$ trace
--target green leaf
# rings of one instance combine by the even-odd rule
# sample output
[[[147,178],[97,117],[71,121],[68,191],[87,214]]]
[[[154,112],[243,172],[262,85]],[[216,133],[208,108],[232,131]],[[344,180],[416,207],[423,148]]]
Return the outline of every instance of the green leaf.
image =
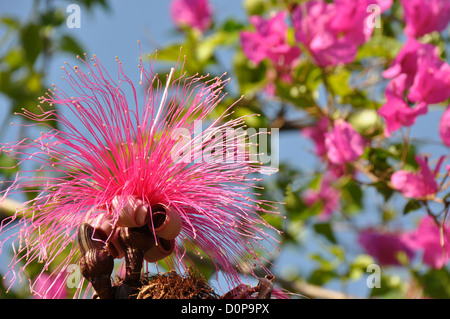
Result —
[[[165,61],[178,61],[182,54],[181,48],[183,47],[184,48],[183,52],[186,49],[184,44],[178,43],[177,44],[169,45],[161,49],[158,49],[158,60]]]
[[[297,107],[302,108],[310,107],[316,104],[310,92],[306,88],[303,84],[292,84],[286,83],[282,81],[276,81],[275,85],[276,87],[276,95],[285,100],[290,102]]]
[[[432,298],[443,299],[450,299],[450,275],[449,270],[444,267],[438,270],[434,269],[431,269],[426,273],[422,275],[416,274],[416,278],[418,279],[420,285],[423,286],[423,291],[425,295]]]
[[[387,150],[388,150],[392,158],[393,158],[399,161],[403,161],[404,159],[404,165],[403,169],[408,170],[416,170],[419,166],[417,162],[416,161],[415,157],[417,153],[417,148],[415,144],[409,143],[407,148],[405,150],[405,146],[404,143],[397,143],[389,146]]]
[[[72,37],[68,35],[63,35],[59,41],[59,44],[60,50],[70,53],[72,53],[75,55],[83,55],[84,51],[81,45]]]
[[[99,6],[103,7],[104,10],[108,10],[110,9],[109,4],[107,0],[79,0],[80,3],[85,6],[88,10],[92,10],[95,5],[99,5]]]
[[[223,31],[219,31],[214,33],[206,38],[201,40],[197,45],[196,52],[196,57],[199,62],[204,65],[212,61],[214,57],[214,53],[217,48],[218,47],[225,44],[229,42],[233,42],[236,38],[232,36],[232,33]]]
[[[371,264],[375,263],[375,260],[370,255],[364,254],[359,254],[351,261],[349,266],[348,275],[347,274],[348,279],[353,280],[355,281],[360,279],[361,277],[367,273],[367,267]]]
[[[0,22],[5,25],[12,29],[17,29],[20,27],[20,23],[16,18],[8,16],[4,16],[0,18]]]
[[[329,241],[334,244],[337,244],[336,238],[335,237],[330,223],[329,222],[325,222],[323,223],[318,223],[314,224],[314,229],[316,233],[323,236]]]
[[[377,58],[383,57],[389,60],[395,58],[402,46],[401,42],[395,38],[382,35],[378,36],[374,36],[367,42],[360,47],[357,54],[356,60],[365,59],[363,58],[379,57]]]
[[[389,299],[404,298],[405,282],[401,280],[399,276],[394,275],[390,276],[385,274],[381,271],[380,286],[379,288],[373,287],[370,292],[370,297],[375,298],[384,298]]]
[[[350,180],[345,184],[343,185],[342,189],[343,209],[345,213],[354,213],[360,211],[363,207],[363,192],[360,186],[353,181],[354,180]]]
[[[18,171],[17,160],[12,158],[9,156],[1,152],[0,157],[0,171],[3,175],[8,176],[10,176],[14,174]]]
[[[46,12],[42,13],[41,18],[42,24],[46,26],[52,26],[57,27],[61,25],[65,20],[65,14],[62,10],[58,9],[54,10],[50,10]]]
[[[244,25],[240,22],[232,18],[230,18],[226,20],[220,28],[222,31],[226,31],[229,34],[233,32],[237,35],[239,34],[239,30],[240,32],[244,27]]]
[[[266,73],[267,69],[265,63],[260,63],[257,65],[247,59],[242,50],[238,50],[235,55],[234,60],[234,71],[237,77],[238,83],[240,88],[240,92],[245,95],[249,98],[254,95],[265,87],[266,83]]]
[[[337,68],[333,74],[327,75],[327,80],[331,88],[332,92],[342,97],[348,95],[352,93],[352,89],[349,84],[349,81],[351,76],[351,72],[348,70],[344,68]]]
[[[363,109],[352,113],[349,118],[348,121],[352,126],[355,130],[364,135],[371,134],[375,131],[381,130],[381,121],[377,111],[373,109]]]
[[[32,23],[23,28],[20,33],[21,43],[24,50],[26,59],[29,63],[30,66],[32,66],[41,52],[43,48],[43,41],[40,32],[40,26]]]
[[[312,260],[316,263],[317,263],[320,268],[320,269],[329,271],[334,270],[337,268],[340,263],[340,261],[336,259],[335,259],[332,261],[329,260],[320,254],[314,254],[314,253],[310,255],[311,260]]]
[[[244,0],[243,5],[247,12],[249,16],[256,15],[261,15],[264,13],[265,9],[265,0]]]
[[[331,270],[315,269],[311,274],[308,279],[308,282],[312,284],[321,286],[334,279],[338,277],[338,275],[335,271]]]
[[[403,214],[405,215],[409,213],[417,210],[421,208],[422,206],[421,202],[419,200],[415,199],[410,199],[405,206],[403,210]]]
[[[296,192],[292,191],[292,189],[291,185],[289,185],[286,190],[285,203],[286,210],[292,212],[300,212],[304,206],[303,202],[300,197],[299,192]]]
[[[25,54],[23,50],[20,48],[13,48],[8,52],[4,58],[4,60],[9,66],[12,71],[17,69],[23,66],[25,58]]]
[[[382,195],[386,203],[389,200],[394,193],[394,190],[385,183],[381,182],[377,182],[374,186],[375,186],[376,190]]]

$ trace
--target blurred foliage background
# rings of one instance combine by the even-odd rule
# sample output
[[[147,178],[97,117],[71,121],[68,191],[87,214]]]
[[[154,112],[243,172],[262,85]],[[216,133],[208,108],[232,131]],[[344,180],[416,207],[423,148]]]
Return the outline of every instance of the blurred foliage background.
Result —
[[[257,65],[248,60],[242,50],[239,35],[243,30],[254,30],[248,19],[241,20],[233,16],[223,17],[203,33],[193,29],[174,29],[175,38],[173,42],[158,48],[158,60],[171,65],[179,61],[180,45],[186,57],[185,70],[190,74],[208,74],[220,76],[227,71],[232,79],[227,96],[218,107],[217,114],[244,94],[243,99],[236,108],[235,117],[257,113],[262,116],[249,118],[247,125],[256,128],[278,128],[282,139],[285,134],[297,132],[289,138],[291,148],[312,152],[305,147],[305,140],[300,133],[303,128],[313,125],[325,109],[345,117],[365,138],[379,141],[366,150],[362,158],[354,167],[366,174],[361,178],[354,178],[351,174],[341,178],[338,186],[341,191],[339,211],[326,221],[319,218],[323,203],[310,206],[305,204],[302,194],[308,189],[318,189],[325,169],[318,161],[310,161],[308,168],[300,168],[302,157],[280,162],[280,171],[262,182],[262,198],[286,203],[280,207],[287,219],[269,219],[270,223],[283,230],[279,252],[270,256],[268,266],[276,275],[277,285],[296,293],[312,297],[343,297],[358,293],[358,297],[403,298],[429,297],[434,298],[450,298],[450,273],[448,267],[437,270],[409,261],[402,265],[382,269],[381,288],[368,289],[366,285],[367,266],[377,262],[359,246],[356,237],[359,228],[371,222],[380,227],[392,225],[409,225],[426,210],[428,203],[400,198],[387,184],[393,163],[402,161],[410,168],[417,168],[414,156],[418,150],[428,146],[427,140],[405,143],[407,138],[397,138],[388,141],[380,138],[383,132],[383,124],[376,112],[383,103],[385,82],[380,73],[387,68],[402,46],[402,10],[397,0],[393,6],[383,17],[382,28],[375,29],[372,38],[360,47],[355,61],[347,65],[331,68],[321,68],[308,59],[302,59],[294,71],[294,83],[275,80],[276,94],[272,96],[263,92],[269,81],[268,74],[273,68],[271,62],[265,60]],[[37,113],[38,98],[57,80],[48,78],[48,69],[53,59],[64,56],[69,62],[90,49],[83,46],[83,40],[68,30],[66,7],[73,2],[79,4],[83,14],[95,14],[102,11],[120,15],[120,12],[111,12],[114,2],[107,0],[53,1],[24,1],[25,19],[2,13],[1,7],[9,5],[4,0],[0,5],[0,92],[3,98],[0,106],[2,134],[7,135],[9,123],[16,120],[14,114],[24,108]],[[289,10],[292,5],[302,1],[244,0],[242,6],[246,16],[259,15],[268,16],[271,11]],[[0,298],[29,298],[28,286],[13,289],[7,293],[8,281],[0,279]],[[449,33],[428,34],[427,41],[440,47],[442,56],[448,61]],[[209,262],[198,262],[199,269],[207,278],[214,278],[214,270]],[[19,168],[0,170],[2,181],[12,179]],[[231,56],[231,65],[223,65],[218,56],[222,51]],[[15,166],[9,157],[0,155],[0,167]],[[19,140],[30,134],[22,127],[13,140]],[[292,27],[288,34],[288,42],[295,43]],[[3,207],[1,219],[12,212]],[[30,190],[26,194],[31,198],[37,194]],[[7,264],[7,258],[2,258],[0,263]],[[9,136],[2,136],[2,140],[10,140]]]

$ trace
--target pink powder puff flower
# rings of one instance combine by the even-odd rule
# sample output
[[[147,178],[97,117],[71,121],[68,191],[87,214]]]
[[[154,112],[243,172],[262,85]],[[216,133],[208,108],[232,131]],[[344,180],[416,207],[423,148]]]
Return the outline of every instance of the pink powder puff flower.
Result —
[[[419,103],[413,107],[410,107],[403,97],[403,93],[405,90],[405,85],[407,76],[404,72],[394,78],[388,85],[385,92],[386,98],[386,102],[378,111],[379,115],[383,117],[386,123],[384,132],[386,137],[390,137],[393,132],[404,126],[408,127],[414,124],[418,116],[425,114],[428,112],[427,104],[423,102]]]
[[[322,117],[314,125],[305,128],[301,130],[302,135],[309,138],[314,142],[315,146],[315,153],[320,157],[326,154],[325,138],[325,134],[328,132],[330,121],[327,117]]]
[[[339,205],[339,201],[341,194],[339,190],[332,186],[335,179],[332,175],[326,175],[322,179],[319,190],[308,189],[304,194],[303,199],[306,205],[311,206],[319,202],[323,205],[319,217],[319,219],[324,221],[329,219],[332,213],[338,209]]]
[[[162,257],[173,270],[182,271],[195,265],[186,252],[190,251],[200,258],[208,257],[218,270],[223,272],[228,284],[233,287],[244,282],[239,272],[241,266],[248,270],[259,267],[268,272],[260,254],[262,250],[272,250],[275,239],[264,230],[274,230],[260,215],[275,213],[274,203],[259,199],[253,189],[259,179],[254,176],[262,170],[260,163],[240,160],[224,161],[222,152],[237,154],[235,145],[223,145],[223,139],[209,139],[204,136],[215,136],[229,130],[239,129],[245,124],[245,117],[224,121],[231,114],[232,104],[222,115],[205,125],[202,135],[196,135],[199,122],[204,124],[224,96],[221,91],[228,80],[195,76],[189,77],[172,69],[163,87],[157,73],[153,73],[154,63],[150,63],[150,70],[145,69],[141,58],[139,66],[140,91],[124,73],[121,62],[117,59],[118,77],[115,82],[95,56],[91,59],[80,59],[86,71],[79,67],[63,66],[68,93],[56,86],[40,99],[43,104],[58,105],[58,109],[35,114],[24,109],[23,115],[42,128],[50,118],[58,124],[58,130],[50,127],[38,137],[3,145],[1,151],[25,164],[38,166],[19,172],[16,178],[3,193],[4,197],[23,192],[27,189],[39,190],[37,197],[24,203],[13,217],[0,223],[0,233],[8,232],[0,242],[0,254],[5,242],[11,241],[16,250],[8,273],[15,279],[25,275],[29,265],[36,261],[66,279],[68,265],[80,263],[80,250],[77,244],[77,234],[80,224],[87,223],[103,231],[109,237],[102,242],[113,257],[120,258],[124,255],[115,243],[115,233],[123,227],[138,227],[147,224],[157,235],[152,214],[165,208],[169,217],[179,228],[169,235],[171,250],[154,252],[146,260],[156,261]],[[44,278],[44,269],[37,279]],[[79,289],[76,295],[82,296],[83,292]],[[150,266],[144,261],[144,270]]]
[[[268,57],[275,65],[291,65],[298,57],[300,53],[300,49],[297,47],[291,47],[287,42],[287,35],[286,12],[282,10],[268,19],[258,16],[254,16],[250,17],[250,21],[255,26],[256,32],[244,31],[239,34],[243,51],[247,58],[257,64]]]
[[[414,157],[420,168],[418,172],[409,172],[405,170],[400,170],[391,175],[391,180],[393,187],[402,193],[405,197],[412,198],[424,198],[436,194],[438,191],[438,185],[436,181],[436,177],[439,171],[439,169],[445,157],[441,157],[432,173],[426,160],[418,156]]]
[[[58,276],[56,279],[51,276],[44,273],[37,279],[34,285],[34,289],[33,289],[35,293],[34,298],[47,299],[64,299],[68,297],[66,282],[62,276]]]
[[[415,252],[410,242],[402,233],[381,231],[371,228],[360,231],[358,238],[358,242],[363,246],[367,253],[376,259],[377,263],[384,266],[395,265],[400,265],[398,254],[402,252],[411,260],[415,256]]]
[[[405,29],[404,31],[407,35],[415,37],[420,37],[428,33],[435,31],[439,32],[445,29],[450,20],[450,2],[447,0],[400,0],[404,9],[404,19],[406,23]]]
[[[450,256],[450,227],[447,225],[439,225],[432,217],[427,215],[421,219],[418,228],[408,234],[408,239],[412,248],[418,251],[423,250],[423,262],[435,269],[441,269],[447,262]]]
[[[212,9],[210,5],[208,0],[173,0],[170,6],[170,11],[172,19],[176,24],[177,26],[182,27],[186,26],[197,29],[203,32],[207,30],[211,26],[212,22]]]
[[[441,138],[443,142],[446,146],[450,147],[450,105],[449,105],[443,114],[440,121],[439,129],[439,133]]]
[[[424,102],[428,104],[441,103],[450,97],[450,65],[433,55],[424,55],[418,62],[418,68],[412,85],[407,96],[410,101],[415,102]]]
[[[343,164],[353,162],[363,154],[365,142],[363,138],[349,123],[342,120],[337,120],[334,124],[334,126],[331,131],[325,134],[325,143],[327,150],[327,156],[330,162],[334,164]]]

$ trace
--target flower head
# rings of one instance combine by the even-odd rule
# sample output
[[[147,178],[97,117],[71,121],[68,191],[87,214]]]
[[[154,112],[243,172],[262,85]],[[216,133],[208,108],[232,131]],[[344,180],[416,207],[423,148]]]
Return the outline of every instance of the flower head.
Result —
[[[406,73],[402,73],[389,82],[385,92],[386,98],[386,103],[377,112],[385,119],[386,125],[384,132],[387,137],[390,137],[393,132],[404,126],[408,127],[414,124],[418,116],[428,113],[428,108],[426,102],[421,102],[411,108],[403,96],[405,88],[407,77]]]
[[[299,48],[288,45],[287,40],[287,25],[285,21],[286,17],[286,11],[282,11],[267,19],[265,19],[259,16],[254,16],[250,17],[250,20],[256,29],[256,32],[244,31],[240,34],[243,51],[250,60],[257,64],[266,58],[270,59],[275,65],[291,65],[298,57],[300,53]]]
[[[296,39],[308,48],[315,62],[321,67],[332,65],[352,63],[355,58],[358,48],[358,46],[366,42],[371,36],[373,29],[367,21],[370,15],[367,9],[370,4],[380,4],[380,11],[383,11],[390,7],[391,1],[360,0],[356,1],[348,0],[338,0],[333,3],[328,3],[322,0],[314,0],[301,4],[296,7],[292,15]]]
[[[412,246],[403,233],[381,231],[370,228],[364,230],[359,233],[358,242],[364,247],[368,254],[375,258],[380,265],[400,265],[398,254],[401,252],[405,253],[410,260],[415,256],[415,252]]]
[[[430,169],[426,160],[420,157],[416,156],[416,162],[419,164],[420,168],[418,172],[409,172],[405,170],[400,170],[391,175],[391,181],[395,189],[401,192],[405,196],[411,198],[423,198],[437,193],[438,189],[438,185],[436,181],[436,177],[444,157],[441,157],[433,173]]]
[[[276,87],[275,82],[277,78],[286,83],[292,83],[292,76],[291,74],[300,54],[300,48],[288,45],[287,36],[286,11],[281,11],[267,19],[256,15],[249,18],[256,30],[254,32],[244,31],[240,33],[240,38],[243,52],[249,60],[256,64],[266,59],[271,61],[273,67],[268,69],[266,73],[267,84],[264,91],[270,96],[276,95]]]
[[[0,231],[17,230],[0,243],[0,252],[5,241],[11,239],[17,252],[12,260],[10,272],[16,277],[17,267],[19,277],[26,272],[27,266],[34,261],[43,262],[44,269],[38,279],[42,277],[47,268],[65,278],[68,265],[80,262],[80,250],[77,246],[77,231],[81,223],[87,223],[106,236],[93,238],[102,242],[113,257],[120,259],[123,255],[115,241],[121,228],[148,225],[157,241],[160,236],[172,244],[168,251],[152,251],[146,260],[152,262],[165,257],[170,268],[184,270],[193,265],[188,251],[200,258],[209,257],[219,271],[223,271],[230,287],[243,282],[238,273],[240,265],[249,269],[258,266],[264,267],[256,250],[263,249],[261,241],[274,239],[263,230],[268,226],[259,213],[271,213],[272,203],[258,199],[252,190],[257,180],[252,174],[260,172],[260,163],[236,160],[236,144],[223,144],[223,132],[241,129],[245,118],[225,120],[234,104],[220,117],[211,121],[199,135],[199,123],[205,121],[223,97],[222,88],[229,81],[222,78],[189,77],[172,69],[163,86],[151,62],[149,71],[144,66],[141,58],[139,66],[141,92],[124,73],[122,63],[118,60],[118,79],[114,81],[94,54],[92,60],[80,59],[85,67],[63,67],[70,94],[56,86],[41,98],[41,103],[58,104],[58,109],[35,114],[24,109],[24,116],[42,125],[51,117],[58,123],[58,129],[49,128],[36,138],[28,138],[13,144],[3,145],[1,151],[37,167],[21,171],[4,194],[5,196],[31,188],[40,190],[37,197],[25,203],[9,221],[2,223]],[[172,221],[175,229],[163,230],[157,225],[161,211]],[[230,160],[230,154],[235,155],[234,160]]]
[[[342,120],[337,120],[334,124],[333,129],[325,135],[325,143],[327,150],[327,155],[330,162],[334,164],[343,164],[353,162],[363,154],[364,150],[365,142],[363,138],[349,123]]]
[[[333,186],[333,182],[337,179],[331,174],[324,176],[321,182],[319,190],[314,190],[310,189],[305,192],[303,199],[306,205],[310,206],[315,204],[319,201],[322,205],[322,210],[319,217],[322,220],[327,220],[331,215],[339,206],[339,202],[341,195],[340,191]]]
[[[438,59],[439,55],[438,48],[430,44],[423,44],[418,41],[412,37],[408,37],[408,38],[404,45],[398,54],[393,61],[390,67],[383,72],[383,76],[390,79],[394,78],[402,74],[406,75],[405,89],[409,89],[413,83],[416,75],[419,63],[419,59],[425,56],[432,56]]]
[[[309,127],[304,128],[301,132],[303,136],[310,138],[314,142],[315,146],[315,153],[320,157],[326,154],[325,135],[328,131],[330,120],[326,117],[322,117],[313,125]]]
[[[443,142],[446,146],[450,147],[450,105],[445,111],[442,116],[440,121],[439,130],[440,136]]]
[[[423,250],[423,262],[433,268],[438,269],[442,268],[447,262],[450,256],[450,227],[447,225],[440,225],[430,216],[426,216],[421,219],[418,228],[407,234],[407,239],[414,250]]]
[[[367,21],[370,15],[370,5],[375,5],[379,6],[380,13],[388,9],[392,5],[392,1],[368,0],[335,0],[334,2],[336,10],[336,17],[330,21],[330,26],[336,35],[345,37],[348,42],[360,45],[369,40],[373,32],[374,27]]]
[[[428,104],[441,103],[450,97],[450,65],[436,56],[434,55],[425,55],[418,62],[418,70],[413,83],[407,96],[410,101],[415,102],[424,102]]]
[[[201,31],[205,31],[211,26],[212,20],[212,10],[208,0],[173,0],[171,4],[170,9],[171,16],[173,20],[177,25],[181,27],[186,26],[197,29]]]
[[[292,16],[296,40],[304,44],[311,54],[315,62],[320,66],[336,65],[341,63],[345,64],[353,61],[356,54],[357,48],[356,44],[349,42],[347,38],[337,36],[329,26],[337,14],[335,4],[328,4],[324,1],[318,1],[310,1],[300,4],[293,12]]]
[[[415,37],[420,37],[428,33],[435,31],[441,32],[440,31],[444,30],[450,20],[450,2],[447,0],[400,0],[404,9],[404,18],[406,23],[405,32],[407,35]]]

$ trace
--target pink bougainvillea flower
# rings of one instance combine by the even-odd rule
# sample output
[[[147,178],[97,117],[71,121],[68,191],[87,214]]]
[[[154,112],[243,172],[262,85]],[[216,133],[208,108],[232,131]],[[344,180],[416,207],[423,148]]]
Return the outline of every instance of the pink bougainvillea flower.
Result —
[[[290,46],[287,41],[287,31],[288,27],[286,23],[286,19],[287,15],[285,11],[281,11],[267,19],[259,16],[251,16],[250,20],[256,29],[255,32],[246,31],[240,32],[240,38],[243,51],[247,58],[256,64],[258,64],[265,59],[269,59],[273,63],[273,68],[268,69],[266,78],[267,80],[265,91],[269,96],[274,96],[276,92],[275,82],[277,79],[286,83],[292,83],[291,71],[295,66],[298,60],[300,53],[300,49],[294,46]]]
[[[387,95],[387,101],[378,111],[380,115],[384,118],[386,122],[386,126],[384,132],[386,137],[390,137],[393,132],[399,129],[404,126],[408,127],[412,125],[416,122],[416,119],[419,115],[426,114],[428,109],[426,103],[420,103],[414,107],[410,107],[403,99],[398,97],[394,95]]]
[[[367,21],[371,13],[368,9],[370,5],[379,5],[380,14],[392,6],[392,1],[360,0],[336,0],[334,1],[336,12],[336,17],[330,21],[330,26],[336,35],[343,37],[345,37],[348,42],[360,45],[369,40],[373,32],[374,27]]]
[[[440,136],[443,142],[446,146],[450,147],[450,105],[449,105],[446,110],[443,114],[440,121],[439,130]]]
[[[408,127],[414,124],[417,117],[428,112],[428,104],[437,103],[441,102],[450,97],[450,66],[439,58],[438,48],[429,44],[422,44],[413,37],[409,37],[401,50],[389,68],[383,72],[383,77],[391,79],[385,91],[386,99],[386,103],[377,111],[386,121],[385,136],[390,137],[392,132],[404,126]]]
[[[291,65],[298,57],[300,53],[300,49],[297,47],[291,47],[287,42],[287,36],[286,11],[281,11],[268,19],[258,16],[254,16],[250,17],[250,21],[254,26],[256,30],[255,32],[245,31],[241,32],[240,37],[243,51],[247,58],[257,64],[268,57],[275,65]]]
[[[430,44],[423,44],[418,41],[412,37],[408,37],[408,38],[404,45],[396,57],[393,61],[391,65],[387,70],[383,71],[383,77],[390,79],[394,78],[402,74],[406,74],[405,90],[409,88],[413,83],[418,69],[419,59],[425,56],[432,56],[439,60],[439,55],[438,48]]]
[[[212,9],[210,4],[208,0],[173,0],[170,6],[170,10],[171,16],[176,25],[180,27],[188,26],[188,27],[197,29],[201,31],[205,31],[211,26],[212,22]]]
[[[34,284],[34,288],[33,290],[35,294],[34,297],[44,299],[64,299],[68,297],[66,282],[62,276],[58,276],[56,280],[49,275],[43,274],[38,278]]]
[[[371,228],[362,230],[359,234],[358,241],[371,256],[375,258],[378,263],[385,266],[394,265],[400,265],[398,257],[398,253],[405,253],[410,261],[415,255],[415,251],[409,240],[402,233],[381,231]]]
[[[2,152],[23,162],[34,169],[20,171],[15,179],[3,193],[3,198],[27,189],[39,190],[37,197],[23,204],[12,218],[3,221],[0,230],[7,233],[0,242],[0,252],[5,242],[11,241],[16,253],[13,258],[9,274],[16,278],[27,274],[28,266],[35,261],[41,262],[44,269],[37,280],[44,278],[45,268],[64,278],[68,277],[67,266],[79,263],[80,253],[77,243],[77,231],[81,223],[88,223],[110,234],[104,242],[113,257],[120,258],[120,253],[114,250],[114,228],[119,227],[137,227],[147,222],[156,234],[159,230],[153,226],[151,211],[163,208],[179,229],[167,235],[173,245],[173,251],[165,260],[169,266],[178,271],[186,271],[188,266],[195,266],[187,254],[188,250],[202,258],[208,257],[227,280],[231,288],[244,282],[238,271],[242,265],[247,271],[260,266],[265,270],[260,253],[263,239],[274,247],[274,240],[267,229],[274,229],[262,219],[261,213],[272,214],[273,203],[260,200],[252,190],[259,179],[254,175],[261,171],[262,166],[255,161],[223,160],[224,154],[236,154],[236,145],[223,145],[222,138],[211,139],[207,136],[222,136],[225,130],[241,129],[245,122],[244,118],[223,121],[232,111],[233,104],[220,116],[204,125],[203,134],[198,134],[200,123],[204,122],[223,98],[222,89],[229,80],[195,76],[189,77],[172,69],[163,86],[153,69],[155,64],[150,62],[150,69],[145,68],[141,57],[137,76],[141,90],[126,76],[118,59],[118,78],[114,81],[94,54],[92,60],[80,59],[84,67],[64,67],[67,89],[56,86],[41,98],[41,102],[58,105],[58,109],[35,114],[24,109],[24,116],[36,122],[36,126],[42,127],[50,118],[57,122],[58,130],[50,127],[37,137],[3,145]]]
[[[400,0],[404,9],[404,19],[406,23],[405,29],[404,31],[407,35],[415,37],[420,37],[428,33],[435,31],[439,32],[445,29],[450,20],[450,2],[447,0]]]
[[[378,4],[380,7],[380,11],[383,12],[387,10],[392,7],[393,3],[393,0],[378,0],[373,4]],[[374,2],[370,1],[369,1],[371,5]]]
[[[383,76],[395,80],[396,89],[392,90],[392,84],[387,90],[394,91],[395,95],[403,99],[404,92],[408,92],[407,96],[408,102],[413,102],[430,104],[443,102],[450,97],[450,65],[440,59],[438,48],[430,44],[422,44],[410,36],[405,44],[389,68],[383,72]],[[398,79],[401,75],[405,78]],[[403,82],[401,88],[399,83]]]
[[[326,175],[322,179],[319,190],[308,189],[304,194],[303,199],[306,205],[311,206],[319,202],[322,204],[322,211],[320,212],[319,219],[323,220],[327,220],[331,215],[339,206],[339,201],[341,194],[339,190],[332,186],[335,180],[334,176],[330,175]]]
[[[322,117],[312,126],[302,129],[301,133],[306,137],[310,138],[314,142],[315,146],[315,152],[318,156],[322,156],[326,154],[325,138],[325,134],[328,132],[330,121],[327,117]]]
[[[292,14],[292,18],[295,31],[296,40],[302,43],[310,52],[315,62],[320,66],[336,65],[341,63],[345,64],[353,61],[356,54],[357,48],[356,44],[346,41],[347,39],[343,37],[338,38],[329,25],[336,16],[336,9],[334,4],[330,4],[320,1],[310,1],[298,5]]]
[[[389,1],[380,1],[360,0],[356,1],[346,0],[341,0],[330,3],[320,0],[316,0],[300,4],[293,10],[292,17],[296,39],[308,48],[315,62],[320,66],[325,66],[350,63],[354,60],[357,52],[358,46],[366,42],[371,36],[373,29],[367,22],[367,18],[372,14],[366,10],[370,4],[379,4],[381,12],[389,8],[392,3]]]
[[[418,228],[408,234],[408,240],[413,249],[418,251],[423,250],[423,262],[433,268],[438,269],[442,268],[447,262],[450,256],[450,227],[447,225],[439,225],[432,217],[427,215],[421,219]]]
[[[414,124],[418,116],[425,114],[428,112],[427,104],[423,102],[419,103],[411,108],[403,96],[407,78],[407,74],[403,73],[394,78],[388,85],[385,92],[386,98],[386,103],[377,111],[385,120],[386,124],[384,132],[387,137],[390,137],[393,132],[404,126],[408,127]]]
[[[412,85],[407,96],[410,101],[415,102],[424,102],[428,104],[439,103],[444,101],[450,97],[450,65],[444,61],[441,60],[434,55],[426,55],[419,59],[417,71]]]
[[[441,157],[436,166],[434,172],[431,171],[426,160],[420,157],[416,156],[416,162],[419,164],[420,168],[418,172],[409,172],[405,170],[400,170],[391,175],[391,180],[393,187],[402,193],[405,197],[414,198],[424,198],[437,193],[438,189],[438,185],[436,181],[436,177],[439,171],[441,165],[445,157]]]
[[[334,164],[343,164],[353,162],[363,154],[365,142],[363,138],[349,123],[342,120],[337,120],[334,125],[331,131],[325,134],[325,145],[327,149],[327,156],[330,162]]]

